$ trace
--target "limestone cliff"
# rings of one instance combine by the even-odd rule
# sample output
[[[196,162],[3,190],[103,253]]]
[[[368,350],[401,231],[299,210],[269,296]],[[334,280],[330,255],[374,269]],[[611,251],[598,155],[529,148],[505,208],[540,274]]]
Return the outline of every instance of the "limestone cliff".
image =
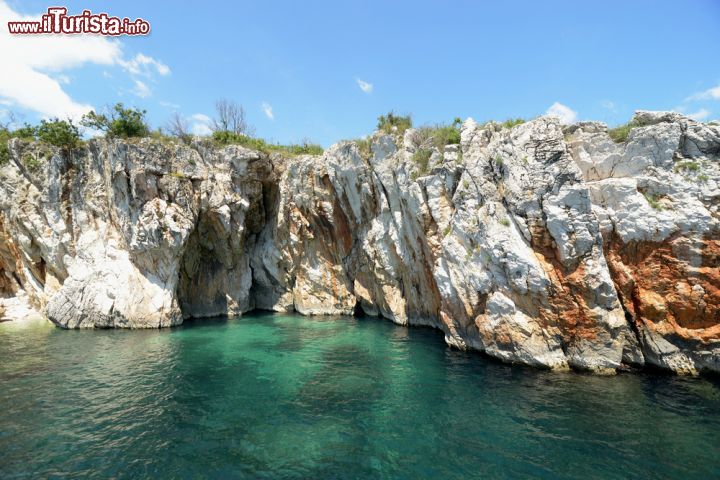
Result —
[[[613,143],[603,123],[583,122],[563,128],[553,117],[542,117],[507,130],[496,124],[479,125],[469,118],[462,126],[460,144],[437,150],[431,137],[421,130],[408,130],[403,136],[375,133],[366,145],[341,141],[319,156],[280,157],[233,146],[217,149],[197,138],[189,147],[145,139],[133,142],[93,140],[83,149],[70,154],[12,140],[10,161],[0,168],[0,294],[7,318],[24,314],[22,305],[31,305],[60,327],[160,327],[180,324],[184,318],[243,313],[256,308],[312,314],[365,314],[382,316],[400,324],[433,326],[443,331],[447,343],[459,348],[476,349],[503,360],[556,369],[573,368],[610,373],[624,365],[650,365],[683,373],[720,369],[720,128],[671,113],[637,112],[627,142]],[[22,160],[27,156],[48,158],[31,172]],[[417,150],[432,151],[427,163],[417,161]]]

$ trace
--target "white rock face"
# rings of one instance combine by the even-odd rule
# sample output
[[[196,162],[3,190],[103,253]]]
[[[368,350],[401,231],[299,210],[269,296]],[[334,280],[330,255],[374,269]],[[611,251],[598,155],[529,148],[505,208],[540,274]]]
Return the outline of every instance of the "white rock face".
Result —
[[[198,140],[190,147],[141,140],[137,143],[95,141],[71,158],[55,153],[40,171],[29,172],[20,160],[25,155],[41,155],[44,147],[12,141],[12,160],[0,170],[0,289],[6,297],[23,294],[52,321],[63,327],[159,327],[179,324],[183,318],[241,314],[254,308],[299,312],[306,315],[362,313],[381,316],[403,325],[428,325],[442,330],[449,346],[480,350],[501,360],[555,369],[575,368],[608,374],[625,364],[651,364],[683,373],[720,369],[720,291],[718,222],[720,129],[671,113],[637,112],[626,143],[614,143],[603,124],[587,121],[563,128],[548,116],[508,129],[465,120],[458,144],[437,150],[427,130],[408,130],[403,136],[374,134],[369,151],[354,142],[340,142],[321,155],[281,158],[233,146],[218,150]],[[430,149],[425,163],[415,152]]]
[[[2,214],[4,233],[0,248],[3,274],[17,285],[5,289],[7,295],[22,289],[57,325],[69,328],[94,327],[158,328],[182,323],[183,317],[242,313],[254,307],[248,297],[252,283],[245,241],[249,231],[259,231],[264,224],[261,180],[269,179],[272,166],[267,158],[261,159],[258,153],[235,146],[215,152],[198,144],[196,149],[177,146],[163,146],[146,139],[136,143],[92,141],[86,151],[67,158],[55,153],[42,171],[29,172],[19,160],[24,155],[42,156],[44,147],[13,142],[11,162],[2,169]]]

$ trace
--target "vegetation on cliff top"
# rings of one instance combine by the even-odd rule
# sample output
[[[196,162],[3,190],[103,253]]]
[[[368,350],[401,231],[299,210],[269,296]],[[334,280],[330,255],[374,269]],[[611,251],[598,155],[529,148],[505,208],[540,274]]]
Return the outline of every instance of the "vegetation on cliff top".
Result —
[[[152,130],[146,120],[146,110],[125,107],[122,102],[107,108],[105,114],[92,111],[81,117],[80,126],[104,133],[107,138],[153,138],[166,143],[178,141],[190,145],[195,137],[207,138],[217,146],[237,145],[267,153],[278,153],[286,155],[319,155],[323,153],[323,147],[307,139],[295,144],[281,144],[268,141],[254,135],[254,128],[248,123],[243,107],[238,103],[225,99],[219,99],[215,106],[216,114],[209,125],[212,132],[208,135],[193,135],[186,119],[178,113],[173,114],[165,127]],[[28,141],[36,141],[68,151],[80,147],[83,143],[81,130],[73,121],[56,119],[43,120],[36,126],[25,123],[22,127],[10,129],[11,122],[0,126],[0,166],[9,160],[8,139],[18,138]],[[420,173],[426,173],[432,150],[436,149],[442,154],[446,145],[460,144],[460,133],[461,119],[456,117],[452,123],[417,127],[414,142],[419,147],[413,157],[420,168]],[[413,126],[412,115],[400,115],[391,111],[378,117],[377,129],[385,134],[402,135]],[[645,125],[635,120],[606,131],[615,143],[627,142],[631,130]],[[527,121],[521,118],[510,118],[502,122],[489,121],[485,125],[493,124],[497,128],[512,128]],[[355,140],[364,158],[371,155],[371,139]]]
[[[178,113],[172,117],[165,132],[161,129],[151,130],[146,120],[146,111],[135,108],[127,108],[120,102],[102,113],[92,111],[83,116],[80,122],[80,126],[104,133],[107,138],[152,138],[164,142],[171,142],[178,140],[189,145],[194,137],[190,132],[186,122]],[[287,155],[320,155],[324,151],[321,146],[306,139],[297,144],[281,145],[253,136],[254,129],[246,122],[243,108],[236,103],[226,100],[219,100],[216,105],[216,116],[212,121],[212,134],[207,136],[216,146],[239,145],[269,154],[275,152]],[[22,127],[15,129],[10,128],[12,121],[4,126],[0,125],[0,165],[8,162],[9,158],[8,142],[12,137],[28,141],[36,141],[68,151],[80,147],[83,143],[79,127],[71,120],[56,119],[42,120],[40,124],[35,126],[25,123]]]
[[[70,151],[78,147],[82,142],[78,128],[72,121],[56,119],[42,120],[39,125],[33,126],[25,123],[22,127],[12,130],[7,125],[0,127],[0,165],[3,165],[9,161],[10,155],[8,145],[9,139],[16,138],[27,141],[39,141],[45,144],[57,147],[66,151]],[[30,163],[32,165],[40,161],[34,158]],[[24,163],[28,163],[23,158]]]
[[[115,138],[120,138],[145,137],[149,135],[150,130],[145,120],[146,111],[133,108],[125,108],[122,103],[117,103],[108,113],[100,114],[92,111],[82,117],[81,125],[104,132],[108,137]]]
[[[244,108],[235,102],[225,99],[220,99],[215,104],[216,115],[212,120],[211,127],[212,133],[210,137],[217,146],[237,145],[267,153],[280,153],[288,155],[300,155],[304,154],[319,155],[323,153],[324,149],[311,141],[306,139],[297,144],[284,145],[267,141],[254,135],[254,128],[247,122]],[[192,141],[193,136],[186,120],[179,113],[174,113],[166,127],[167,132],[172,136],[188,144]]]
[[[630,131],[636,128],[650,125],[652,123],[649,123],[637,120],[632,120],[627,123],[610,129],[608,129],[608,134],[615,143],[624,143],[628,140]]]
[[[387,134],[398,133],[396,134],[402,135],[407,130],[413,126],[412,119],[410,115],[403,116],[395,114],[392,110],[388,114],[379,116],[378,119],[377,129]]]
[[[518,125],[522,124],[526,122],[526,120],[522,118],[510,118],[501,123],[501,127],[510,129]]]
[[[220,130],[212,133],[211,138],[218,146],[233,145],[238,145],[269,154],[274,152],[295,155],[309,154],[312,155],[321,155],[324,150],[320,145],[314,144],[308,140],[305,140],[299,144],[283,145],[270,143],[260,138],[253,137],[246,135],[235,133],[231,131]]]

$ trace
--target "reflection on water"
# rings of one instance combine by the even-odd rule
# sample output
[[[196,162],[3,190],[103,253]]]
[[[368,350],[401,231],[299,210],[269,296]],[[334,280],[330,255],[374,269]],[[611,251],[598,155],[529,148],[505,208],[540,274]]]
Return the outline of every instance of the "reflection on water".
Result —
[[[0,324],[0,478],[75,477],[118,478],[413,478],[520,477],[563,478],[717,478],[720,471],[720,448],[716,438],[720,425],[720,388],[715,380],[644,374],[603,377],[570,373],[552,373],[500,364],[478,355],[447,349],[437,331],[406,328],[376,319],[324,318],[259,314],[236,319],[199,321],[171,330],[135,331],[64,331],[39,323],[21,328]]]

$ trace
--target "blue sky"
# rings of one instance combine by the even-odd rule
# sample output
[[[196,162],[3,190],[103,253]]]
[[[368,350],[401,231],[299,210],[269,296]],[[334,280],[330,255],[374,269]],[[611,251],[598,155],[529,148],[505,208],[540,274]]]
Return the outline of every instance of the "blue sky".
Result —
[[[390,110],[412,114],[416,124],[443,122],[458,117],[482,120],[538,116],[557,103],[554,111],[567,120],[596,119],[612,124],[625,123],[636,109],[678,110],[705,120],[720,118],[720,1],[627,1],[579,2],[575,1],[455,2],[332,1],[246,2],[66,2],[71,15],[85,8],[118,16],[141,17],[151,22],[152,32],[148,37],[9,38],[6,32],[7,15],[38,15],[57,2],[0,0],[0,64],[13,66],[0,74],[0,115],[14,110],[29,121],[64,113],[74,115],[89,107],[97,108],[120,101],[148,110],[148,119],[153,127],[163,126],[176,110],[201,132],[217,98],[225,97],[243,104],[258,136],[285,143],[308,138],[327,146],[337,140],[362,136],[373,131],[377,116]]]

